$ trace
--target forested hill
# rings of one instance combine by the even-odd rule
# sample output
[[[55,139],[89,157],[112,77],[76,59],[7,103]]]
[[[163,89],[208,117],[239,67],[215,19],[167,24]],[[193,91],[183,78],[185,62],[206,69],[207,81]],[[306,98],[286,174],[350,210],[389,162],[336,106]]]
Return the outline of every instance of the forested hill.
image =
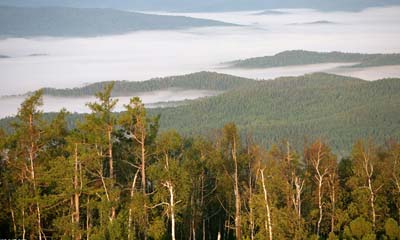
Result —
[[[250,136],[241,136],[235,123],[223,123],[231,118],[229,108],[242,121],[243,112],[254,115],[259,111],[252,106],[263,106],[254,132],[265,131],[262,122],[269,124],[285,117],[294,122],[309,121],[323,132],[329,130],[330,118],[340,122],[331,133],[345,138],[353,129],[341,130],[348,125],[335,115],[352,111],[361,115],[347,121],[368,132],[368,128],[356,119],[376,119],[375,115],[383,115],[381,126],[375,122],[369,126],[379,138],[379,132],[389,131],[396,136],[399,128],[386,129],[392,126],[388,121],[399,121],[399,79],[390,79],[369,83],[358,80],[323,74],[315,74],[302,77],[258,84],[253,87],[236,90],[222,97],[214,97],[215,107],[206,102],[190,105],[201,111],[201,116],[187,116],[188,111],[176,111],[175,121],[187,117],[200,117],[184,124],[186,128],[199,129],[213,116],[222,115],[221,128],[216,129],[209,138],[202,135],[185,136],[178,133],[181,129],[159,132],[160,119],[150,116],[139,98],[133,97],[122,114],[114,115],[115,101],[111,96],[112,84],[106,86],[89,106],[91,110],[72,130],[67,127],[64,110],[55,115],[51,121],[46,121],[40,109],[43,99],[42,91],[38,91],[25,99],[17,113],[11,134],[0,131],[0,239],[70,239],[133,240],[137,239],[162,240],[194,239],[255,240],[290,239],[399,240],[400,184],[400,142],[392,140],[385,142],[372,138],[348,143],[351,153],[344,158],[332,151],[331,145],[325,139],[309,140],[300,151],[293,149],[294,133],[285,141],[278,141],[266,148]],[[221,102],[228,106],[224,112],[215,112]],[[362,106],[369,107],[370,114],[362,114]],[[327,108],[321,108],[318,101],[323,101]],[[211,112],[203,112],[206,104]],[[273,133],[264,132],[269,139]],[[296,119],[294,113],[299,114],[301,119]],[[390,103],[398,108],[389,108]],[[285,97],[288,103],[281,102]]]
[[[360,138],[372,137],[381,141],[389,137],[400,137],[400,79],[387,79],[369,82],[358,79],[320,73],[299,77],[282,78],[272,81],[263,81],[247,88],[238,89],[215,97],[193,101],[187,105],[179,107],[153,110],[154,113],[161,114],[162,129],[177,129],[184,134],[206,133],[213,129],[221,128],[225,122],[235,122],[244,133],[250,133],[259,141],[266,145],[285,139],[289,139],[298,147],[302,146],[305,138],[311,139],[321,137],[328,140],[335,151],[348,154],[350,143]]]
[[[232,26],[233,24],[210,20],[193,18],[178,16],[167,16],[124,11],[109,9],[85,9],[58,7],[26,8],[13,7],[0,7],[0,36],[11,37],[29,37],[42,36],[65,37],[87,37],[118,34],[122,34],[134,31],[143,30],[161,30],[213,26]]]
[[[257,57],[248,59],[231,61],[226,63],[230,68],[266,68],[288,66],[311,64],[328,63],[356,63],[350,67],[366,67],[390,65],[400,65],[400,54],[366,54],[354,53],[332,52],[318,52],[299,50],[292,50],[290,51],[285,51],[272,56]]]
[[[371,137],[381,142],[391,137],[400,138],[400,79],[386,79],[370,82],[359,79],[323,73],[310,74],[299,77],[286,77],[268,81],[258,81],[221,74],[206,72],[201,72],[188,75],[156,79],[145,82],[116,82],[115,86],[114,95],[122,95],[129,92],[133,97],[135,91],[150,91],[172,87],[195,89],[202,89],[221,90],[226,92],[217,96],[188,101],[182,106],[147,110],[152,115],[161,114],[161,130],[176,129],[184,135],[207,134],[222,127],[226,122],[235,122],[240,128],[243,134],[252,134],[260,144],[266,145],[286,139],[290,139],[293,145],[300,149],[306,139],[324,138],[330,145],[334,151],[343,155],[348,155],[353,142],[358,139]],[[86,95],[102,90],[107,83],[103,83],[76,90],[55,90],[58,96]],[[82,119],[81,115],[75,114],[68,118],[68,122],[73,124],[77,118]],[[0,126],[8,128],[11,118],[0,121]]]
[[[186,89],[207,90],[225,91],[244,86],[248,86],[257,83],[253,80],[229,75],[212,72],[198,72],[191,74],[161,78],[156,78],[149,80],[140,82],[124,81],[116,81],[112,92],[113,96],[130,96],[133,94],[141,92],[147,92],[172,88]],[[62,96],[66,97],[73,96],[92,96],[96,93],[102,90],[102,89],[111,82],[101,82],[88,85],[80,88],[64,89],[44,88],[44,94],[51,96]]]

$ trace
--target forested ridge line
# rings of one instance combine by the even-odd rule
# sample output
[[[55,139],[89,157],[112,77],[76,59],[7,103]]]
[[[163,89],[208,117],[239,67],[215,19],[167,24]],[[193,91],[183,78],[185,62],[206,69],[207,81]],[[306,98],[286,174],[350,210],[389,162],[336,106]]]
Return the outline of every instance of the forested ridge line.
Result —
[[[300,50],[291,50],[278,53],[272,56],[267,56],[236,60],[224,63],[231,68],[266,68],[290,66],[327,63],[355,63],[349,67],[370,67],[392,65],[400,65],[400,54],[396,53],[390,54],[369,54],[336,52],[320,52]]]
[[[217,96],[182,102],[181,106],[166,108],[148,109],[149,115],[154,116],[161,115],[160,130],[176,129],[179,133],[186,137],[207,134],[223,127],[225,122],[234,122],[238,125],[241,137],[250,132],[259,144],[266,147],[283,139],[291,139],[292,147],[298,150],[302,148],[304,139],[323,137],[336,155],[345,156],[350,153],[352,144],[358,139],[374,138],[377,142],[383,142],[390,137],[400,140],[400,79],[386,79],[370,82],[359,79],[323,73],[308,74],[300,77],[282,77],[275,80],[265,81],[232,78],[228,75],[222,75],[215,73],[202,72],[175,78],[171,80],[174,84],[181,81],[185,84],[191,80],[197,79],[193,86],[206,86],[210,89],[230,89]],[[66,117],[69,128],[74,128],[77,120],[82,120],[86,115],[71,114]],[[12,118],[0,120],[0,126],[10,133]],[[155,86],[159,87],[165,85],[170,86],[169,82],[163,83],[164,79],[160,79]],[[56,114],[44,114],[45,119],[50,121]],[[98,88],[106,86],[105,82]]]
[[[400,143],[389,139],[376,145],[373,139],[359,140],[353,143],[351,155],[339,160],[322,138],[304,143],[303,151],[294,151],[290,138],[270,145],[266,148],[259,146],[249,133],[246,137],[240,137],[235,123],[228,123],[208,137],[200,136],[185,137],[173,130],[159,132],[159,117],[150,117],[140,99],[133,96],[125,111],[118,116],[112,113],[117,100],[111,97],[112,83],[97,94],[97,101],[89,104],[91,111],[69,131],[66,122],[66,112],[62,111],[50,121],[43,120],[43,113],[38,110],[42,103],[42,91],[36,92],[24,101],[12,125],[14,129],[12,134],[0,133],[0,208],[0,238],[48,239],[231,239],[400,239],[400,201]]]
[[[192,101],[185,105],[173,108],[150,109],[149,112],[155,114],[161,114],[161,129],[176,129],[185,135],[206,133],[213,129],[221,128],[224,122],[235,122],[243,132],[251,132],[260,144],[267,146],[283,139],[291,139],[292,143],[297,149],[301,148],[305,138],[315,138],[323,136],[335,152],[344,155],[349,154],[351,144],[358,139],[371,137],[380,142],[390,137],[400,137],[400,79],[386,79],[370,82],[358,79],[322,73],[317,73],[296,77],[285,77],[270,81],[260,81],[255,84],[244,88],[236,89],[214,97]]]
[[[27,38],[34,37],[42,37],[46,36],[53,37],[93,37],[123,34],[144,30],[161,30],[184,29],[196,27],[200,27],[237,26],[237,25],[220,21],[180,16],[172,16],[153,14],[105,8],[82,8],[60,7],[53,7],[49,6],[45,7],[20,7],[0,6],[0,37],[23,37]]]
[[[210,90],[223,91],[232,90],[232,89],[254,84],[256,81],[251,79],[213,72],[208,72],[204,71],[183,75],[166,77],[162,78],[155,78],[145,81],[109,81],[89,84],[88,86],[65,89],[43,88],[43,94],[50,96],[68,97],[79,96],[93,96],[100,91],[106,86],[112,82],[114,82],[114,86],[112,96],[131,96],[138,93],[169,89],[174,88],[178,89],[199,90]]]

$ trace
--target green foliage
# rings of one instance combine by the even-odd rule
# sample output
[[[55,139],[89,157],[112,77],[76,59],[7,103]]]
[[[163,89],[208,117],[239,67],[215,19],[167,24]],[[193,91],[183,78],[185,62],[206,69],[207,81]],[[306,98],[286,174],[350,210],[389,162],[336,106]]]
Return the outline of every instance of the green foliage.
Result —
[[[202,134],[210,135],[215,129],[221,128],[225,122],[235,122],[241,130],[241,134],[252,133],[255,139],[264,146],[268,146],[283,139],[291,139],[291,144],[299,150],[302,146],[305,138],[312,140],[318,138],[324,138],[331,147],[333,151],[341,156],[349,155],[351,145],[358,139],[371,137],[381,142],[391,137],[396,139],[400,136],[398,107],[400,87],[398,79],[386,79],[372,82],[368,82],[353,78],[320,73],[298,77],[280,78],[274,81],[264,81],[260,82],[216,73],[201,72],[187,75],[153,80],[141,83],[131,82],[115,82],[114,89],[112,94],[117,95],[133,94],[138,91],[148,91],[173,87],[189,89],[203,89],[229,91],[219,96],[185,102],[184,106],[160,109],[148,109],[148,115],[153,116],[161,115],[161,130],[176,129],[184,136]],[[88,86],[81,89],[63,90],[54,91],[54,95],[93,95],[109,83],[105,82]],[[76,121],[85,117],[73,114],[66,120],[72,129]],[[9,133],[11,118],[0,121],[0,125]],[[44,119],[50,119],[55,116],[49,115],[44,115]]]
[[[264,146],[268,146],[283,139],[290,139],[293,146],[301,148],[305,138],[311,140],[323,137],[334,151],[343,156],[350,152],[350,145],[358,139],[371,137],[381,142],[390,137],[398,138],[400,134],[399,121],[400,83],[397,79],[388,79],[372,82],[367,82],[357,79],[319,73],[299,77],[282,78],[272,81],[262,81],[250,86],[237,89],[215,97],[193,101],[186,105],[173,108],[155,109],[148,110],[150,114],[161,114],[161,130],[170,129],[177,129],[184,135],[204,134],[208,135],[216,129],[222,128],[223,124],[227,122],[235,122],[243,133],[251,133],[256,140]]]
[[[248,134],[240,134],[240,128],[232,122],[207,137],[194,135],[186,136],[172,130],[158,133],[158,117],[152,118],[147,115],[147,111],[139,98],[133,98],[123,114],[118,115],[111,113],[116,103],[111,97],[112,85],[108,85],[98,95],[98,101],[89,105],[93,112],[87,115],[72,129],[67,128],[69,114],[63,111],[47,120],[39,110],[41,103],[41,92],[35,93],[23,103],[13,125],[15,129],[11,134],[0,132],[0,201],[0,232],[4,238],[38,238],[39,234],[49,239],[172,239],[175,230],[176,239],[197,238],[233,240],[238,236],[237,225],[234,216],[240,216],[240,234],[246,239],[268,239],[270,228],[273,239],[317,239],[316,224],[319,214],[319,199],[323,210],[319,239],[399,239],[399,180],[400,144],[393,139],[380,147],[371,141],[359,141],[354,144],[351,156],[338,162],[329,145],[322,140],[312,143],[304,142],[303,151],[295,151],[292,143],[287,141],[272,143],[269,151],[260,145]],[[311,88],[322,91],[339,87],[348,88],[366,93],[370,91],[359,87],[370,85],[362,81],[338,79],[330,75],[311,75],[327,77],[325,84],[315,84],[314,79],[306,77],[287,80],[283,79],[280,86],[285,87],[295,84],[298,91]],[[318,171],[323,172],[321,195],[318,195]],[[397,91],[391,82],[384,91]],[[203,126],[193,119],[191,128]],[[213,100],[200,100],[197,106]],[[239,89],[225,95],[235,94],[244,90]],[[253,87],[249,86],[246,91],[254,93]],[[262,83],[272,87],[277,83]],[[143,178],[143,167],[147,175]],[[114,165],[114,175],[110,170]]]
[[[162,218],[160,217],[159,217],[154,220],[153,221],[149,228],[148,233],[151,238],[156,239],[163,239],[163,237],[165,234],[167,230],[164,222]]]
[[[360,62],[351,66],[352,67],[366,67],[390,65],[396,65],[400,64],[400,54],[365,54],[353,53],[331,52],[316,52],[300,50],[293,50],[291,51],[285,51],[272,56],[257,57],[229,62],[230,67],[237,68],[266,68],[288,66],[312,64],[329,63],[351,63]]]
[[[111,9],[101,7],[97,9],[85,9],[60,7],[56,8],[52,7],[43,7],[27,8],[2,6],[0,9],[0,24],[0,35],[10,37],[27,37],[42,36],[65,37],[93,37],[105,35],[109,35],[122,34],[134,31],[145,30],[161,30],[211,26],[232,26],[232,24],[211,20],[177,16],[166,16]]]
[[[363,217],[359,217],[351,222],[350,223],[349,227],[345,232],[346,237],[350,237],[352,238],[361,240],[362,239],[366,240],[367,239],[371,239],[373,234],[372,228],[372,224],[364,219]]]
[[[254,84],[256,81],[249,79],[223,74],[212,72],[200,72],[179,76],[174,76],[162,78],[157,78],[145,81],[134,82],[130,81],[115,81],[112,92],[112,96],[131,96],[138,93],[155,91],[168,89],[173,91],[183,89],[194,90],[192,89],[201,90],[225,91]],[[69,97],[76,96],[93,96],[98,92],[103,90],[104,87],[110,84],[110,82],[102,82],[98,83],[94,83],[80,88],[66,89],[43,88],[44,95]]]
[[[387,236],[390,240],[395,240],[400,238],[400,229],[398,223],[392,218],[390,218],[386,220],[385,225],[385,232]]]

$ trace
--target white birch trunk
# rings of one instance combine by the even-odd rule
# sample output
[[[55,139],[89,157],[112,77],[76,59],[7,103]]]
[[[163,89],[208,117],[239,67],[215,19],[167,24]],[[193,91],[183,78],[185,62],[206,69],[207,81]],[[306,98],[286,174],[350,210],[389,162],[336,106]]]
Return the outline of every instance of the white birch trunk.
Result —
[[[265,205],[267,212],[267,221],[265,222],[265,226],[267,233],[268,231],[269,240],[272,240],[273,238],[272,225],[271,217],[271,213],[269,204],[268,199],[268,192],[266,188],[264,173],[264,169],[260,169],[262,183],[264,195],[264,199]]]

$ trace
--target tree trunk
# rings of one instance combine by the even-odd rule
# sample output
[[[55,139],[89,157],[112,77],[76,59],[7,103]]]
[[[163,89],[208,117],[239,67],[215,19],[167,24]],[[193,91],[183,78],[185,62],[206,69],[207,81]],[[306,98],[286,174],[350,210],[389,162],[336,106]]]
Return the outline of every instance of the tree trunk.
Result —
[[[196,208],[194,199],[195,197],[193,191],[191,194],[191,205],[193,209],[192,211],[191,222],[191,239],[196,240]]]
[[[262,183],[264,195],[264,199],[267,212],[267,222],[266,220],[265,225],[266,231],[267,231],[269,236],[269,240],[272,240],[273,236],[272,227],[271,215],[270,208],[268,200],[268,193],[266,187],[264,175],[264,169],[260,169]]]
[[[200,207],[202,210],[201,214],[202,216],[202,240],[205,240],[206,238],[205,224],[204,207],[204,168],[201,175],[201,196]]]
[[[113,158],[112,139],[112,125],[108,126],[108,148],[109,154],[108,152],[109,158],[109,176],[112,182],[111,188],[113,188],[114,184],[115,177],[114,174]],[[112,204],[113,205],[111,208],[110,219],[111,223],[115,218],[116,216],[116,212],[115,207],[113,202]]]
[[[320,234],[320,228],[322,220],[323,213],[322,202],[322,180],[324,180],[320,177],[318,181],[318,203],[319,213],[319,217],[317,225],[317,235],[319,238]]]
[[[13,226],[14,236],[16,239],[17,237],[17,227],[15,219],[15,214],[11,204],[11,196],[9,196],[9,201],[10,211],[12,219]]]
[[[170,196],[170,201],[169,206],[170,206],[171,224],[171,232],[172,240],[176,240],[175,233],[175,208],[174,193],[173,184],[172,186],[171,182],[167,181],[165,184],[169,192]]]
[[[206,231],[205,223],[205,219],[203,219],[202,222],[202,239],[205,240],[206,238],[206,232],[205,229]]]
[[[36,146],[35,142],[33,138],[34,137],[33,128],[33,117],[31,114],[30,116],[29,126],[30,130],[30,141],[31,145],[29,151],[30,168],[32,185],[33,185],[33,190],[35,197],[36,198],[38,194],[36,184],[35,171],[34,162],[36,150]],[[41,214],[40,207],[38,200],[36,200],[37,223],[38,239],[41,240],[42,238],[41,218]]]
[[[132,238],[131,228],[132,224],[132,208],[131,205],[129,209],[128,226],[128,240],[131,240]],[[133,200],[134,192],[138,175],[139,171],[140,170],[138,170],[135,175],[133,180],[130,193],[131,201]]]
[[[320,236],[320,232],[321,224],[323,217],[323,205],[322,201],[323,195],[322,189],[324,180],[326,176],[328,173],[328,167],[323,170],[320,169],[322,164],[323,156],[322,148],[323,146],[321,142],[319,142],[318,150],[316,159],[315,160],[312,156],[311,161],[314,168],[315,172],[314,178],[317,183],[318,195],[318,201],[319,217],[317,223],[317,231],[316,233],[319,238]]]
[[[91,216],[90,209],[90,197],[89,195],[87,200],[86,215],[86,233],[87,231],[86,238],[88,240],[90,240],[90,233],[91,229],[90,216]]]
[[[112,179],[114,179],[114,175],[113,158],[112,140],[112,126],[108,126],[108,132],[107,130],[108,140],[108,148],[109,154],[108,152],[109,158],[109,177]]]
[[[26,210],[22,209],[22,239],[26,239],[26,235],[25,220],[25,211]]]
[[[302,180],[298,177],[296,176],[294,179],[295,191],[295,195],[294,200],[293,198],[295,208],[299,222],[300,222],[301,218],[301,195],[303,191],[304,184],[304,180]]]
[[[147,236],[146,232],[148,222],[147,209],[146,201],[145,200],[147,195],[146,170],[146,150],[145,146],[146,136],[146,128],[143,124],[141,119],[137,117],[137,121],[135,130],[131,132],[132,135],[136,142],[140,144],[141,150],[140,158],[141,160],[140,168],[141,176],[141,188],[144,200],[144,214],[145,226],[143,226],[144,230],[143,235],[143,239],[146,240]]]
[[[146,165],[145,148],[145,137],[143,132],[142,134],[140,143],[141,145],[141,165],[142,189],[143,193],[146,194],[146,176],[145,169]]]
[[[78,151],[78,145],[79,144],[75,143],[75,147],[74,176],[74,208],[73,221],[78,231],[77,235],[76,233],[75,239],[80,240],[81,238],[80,227],[80,192],[81,190],[79,186],[79,170]]]
[[[372,184],[372,178],[374,171],[373,165],[371,163],[368,154],[363,153],[364,166],[364,170],[366,174],[368,183],[368,185],[367,187],[370,193],[370,202],[372,217],[372,221],[373,227],[375,230],[376,225],[376,221],[375,202],[375,193]]]
[[[335,186],[336,182],[336,172],[334,169],[329,176],[331,188],[330,201],[331,199],[331,232],[333,233],[335,230],[335,223],[336,205],[336,190]]]
[[[232,153],[232,157],[234,161],[235,170],[234,175],[234,184],[235,204],[235,230],[236,238],[237,240],[241,240],[241,202],[239,188],[238,169],[237,155],[236,144],[236,138],[233,139]]]
[[[372,187],[371,179],[369,176],[368,181],[368,188],[370,192],[370,202],[372,214],[372,221],[373,227],[375,230],[376,224],[376,220],[375,203],[375,194]]]
[[[249,188],[249,212],[250,230],[250,239],[253,240],[254,240],[255,224],[254,220],[254,216],[252,202],[253,193],[252,192],[252,180],[251,165],[251,161],[249,161],[249,184],[248,182]]]

